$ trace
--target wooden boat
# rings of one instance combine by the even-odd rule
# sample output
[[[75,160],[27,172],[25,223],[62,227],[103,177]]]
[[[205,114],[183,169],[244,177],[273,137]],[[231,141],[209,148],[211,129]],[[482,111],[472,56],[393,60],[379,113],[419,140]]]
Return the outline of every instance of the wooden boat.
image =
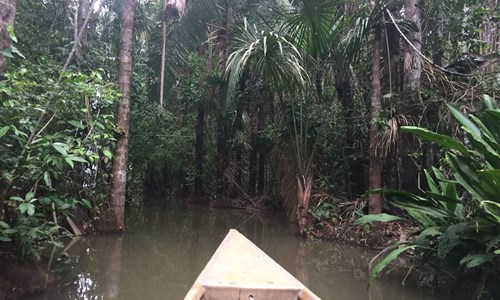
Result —
[[[184,299],[189,300],[312,300],[318,300],[319,298],[259,248],[236,230],[231,229],[214,254],[196,280]]]

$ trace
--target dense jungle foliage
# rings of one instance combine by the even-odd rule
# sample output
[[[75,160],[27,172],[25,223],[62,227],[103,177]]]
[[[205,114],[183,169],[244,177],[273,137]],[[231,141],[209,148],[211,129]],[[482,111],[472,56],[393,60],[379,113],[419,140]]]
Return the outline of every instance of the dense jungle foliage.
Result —
[[[420,264],[429,264],[457,279],[469,274],[478,279],[479,286],[494,285],[500,278],[500,152],[498,96],[500,89],[500,37],[499,30],[500,6],[497,0],[444,0],[366,1],[324,0],[134,0],[0,0],[0,10],[6,12],[0,22],[0,255],[37,259],[47,241],[59,245],[61,235],[105,231],[104,224],[116,206],[113,174],[126,174],[127,205],[143,205],[142,193],[158,193],[158,203],[174,197],[215,206],[246,207],[281,210],[305,232],[309,226],[349,224],[366,214],[357,224],[404,219],[414,223],[416,239],[387,249],[372,274],[374,279],[399,253],[412,252]],[[131,75],[130,113],[117,110],[127,97],[122,81],[124,33],[127,12],[133,16],[132,57],[128,70]],[[113,163],[124,148],[128,161],[120,173],[115,173]],[[484,291],[483,297],[494,297]]]

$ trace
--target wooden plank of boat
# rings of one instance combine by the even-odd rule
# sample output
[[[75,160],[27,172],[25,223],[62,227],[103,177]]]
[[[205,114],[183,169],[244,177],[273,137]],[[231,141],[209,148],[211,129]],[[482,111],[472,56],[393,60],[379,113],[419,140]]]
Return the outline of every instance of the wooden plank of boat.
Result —
[[[277,300],[319,300],[319,298],[259,248],[236,230],[231,229],[197,279],[183,300]]]

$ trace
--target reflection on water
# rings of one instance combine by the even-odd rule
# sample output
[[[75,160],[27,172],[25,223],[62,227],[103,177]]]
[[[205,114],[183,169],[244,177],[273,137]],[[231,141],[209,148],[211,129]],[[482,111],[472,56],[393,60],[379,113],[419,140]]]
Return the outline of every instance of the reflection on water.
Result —
[[[31,299],[174,299],[182,299],[230,228],[236,228],[323,299],[358,300],[362,299],[379,300],[403,299],[412,300],[452,299],[441,295],[434,295],[415,288],[406,288],[400,284],[401,275],[376,283],[368,290],[366,266],[375,253],[367,250],[323,241],[309,241],[296,238],[288,228],[287,222],[281,217],[275,215],[266,216],[233,210],[219,210],[196,206],[190,207],[173,203],[166,207],[147,207],[128,216],[126,233],[122,236],[101,236],[81,238],[68,249],[70,257],[69,261],[60,261],[57,266],[60,283],[48,292]]]

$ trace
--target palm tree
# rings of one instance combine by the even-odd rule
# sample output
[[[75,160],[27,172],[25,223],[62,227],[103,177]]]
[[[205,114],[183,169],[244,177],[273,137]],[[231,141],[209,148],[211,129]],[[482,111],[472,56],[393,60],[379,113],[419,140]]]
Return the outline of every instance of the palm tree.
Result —
[[[369,179],[369,189],[377,189],[381,188],[382,182],[382,166],[380,157],[377,153],[376,147],[377,143],[378,129],[376,121],[379,117],[381,108],[381,85],[380,74],[381,68],[380,64],[381,46],[381,28],[379,24],[375,29],[373,44],[372,73],[372,82],[371,86],[372,90],[371,101],[371,113],[370,136],[370,156]],[[370,214],[382,213],[382,203],[380,194],[370,194],[368,201],[368,210]]]
[[[340,33],[348,22],[350,17],[344,16],[338,8],[343,1],[319,0],[298,0],[294,1],[283,1],[276,11],[284,20],[280,30],[284,34],[291,37],[292,41],[296,46],[307,54],[306,58],[310,58],[315,69],[316,77],[315,85],[317,98],[321,99],[322,94],[323,76],[321,61],[327,57],[336,41],[340,40]]]
[[[292,108],[292,127],[290,131],[293,138],[293,145],[297,176],[297,199],[285,201],[289,206],[288,211],[289,217],[296,215],[300,226],[304,228],[312,183],[311,166],[311,161],[308,150],[308,141],[307,128],[303,112],[296,117],[294,107],[303,108],[304,92],[309,82],[309,78],[302,64],[302,56],[296,46],[284,37],[275,32],[259,31],[255,30],[245,20],[243,25],[235,32],[232,47],[232,51],[229,56],[227,65],[228,85],[228,97],[231,97],[237,83],[244,71],[251,71],[252,76],[263,79],[267,84],[269,89],[279,98],[281,103],[288,102]],[[253,127],[257,127],[257,121],[253,120]],[[300,95],[294,98],[293,94]],[[256,117],[255,112],[251,115]]]
[[[161,55],[160,88],[160,106],[163,107],[164,95],[164,85],[165,69],[165,65],[167,37],[167,21],[172,22],[174,18],[182,14],[186,4],[186,0],[164,0],[164,3],[162,17],[162,51]]]
[[[118,106],[116,122],[119,133],[114,150],[110,198],[110,206],[111,212],[110,217],[114,219],[108,221],[110,231],[122,231],[124,227],[124,215],[127,180],[129,127],[131,86],[132,74],[133,27],[134,23],[134,4],[135,0],[122,0],[121,9],[120,43],[119,54],[119,85],[122,96],[122,98]]]

